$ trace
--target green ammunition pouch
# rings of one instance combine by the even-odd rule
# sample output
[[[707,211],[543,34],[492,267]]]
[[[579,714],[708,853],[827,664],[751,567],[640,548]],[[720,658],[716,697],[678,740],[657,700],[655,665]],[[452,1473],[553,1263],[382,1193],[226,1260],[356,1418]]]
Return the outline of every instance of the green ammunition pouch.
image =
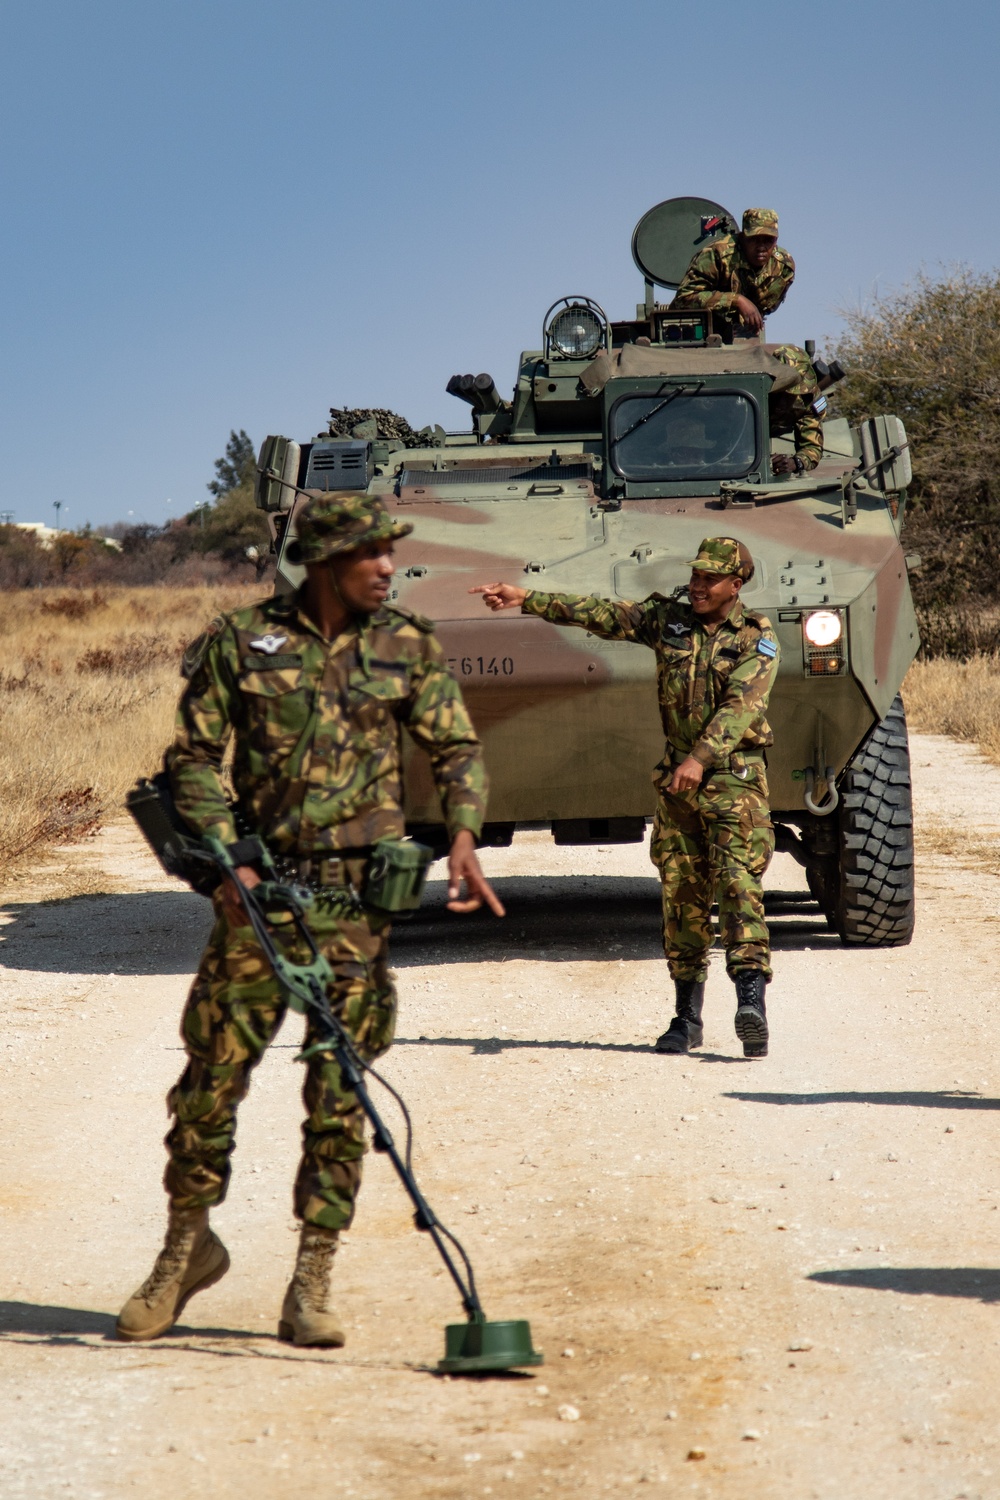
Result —
[[[436,856],[434,850],[414,840],[386,838],[375,843],[366,869],[361,897],[365,906],[382,913],[391,914],[415,910],[420,906],[429,866]]]

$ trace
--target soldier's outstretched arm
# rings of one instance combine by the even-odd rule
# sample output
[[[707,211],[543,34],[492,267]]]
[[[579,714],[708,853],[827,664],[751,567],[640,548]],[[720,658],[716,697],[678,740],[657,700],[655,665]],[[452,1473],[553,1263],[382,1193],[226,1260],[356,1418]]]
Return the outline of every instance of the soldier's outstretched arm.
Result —
[[[594,596],[581,596],[529,590],[499,582],[494,584],[474,586],[468,593],[482,594],[487,607],[494,611],[520,606],[523,613],[535,615],[551,623],[582,628],[606,639],[630,641],[653,646],[656,634],[656,601],[652,599],[637,603],[629,601],[614,601]]]
[[[487,607],[494,612],[509,608],[521,607],[526,599],[528,591],[522,588],[502,582],[492,584],[475,586],[467,590],[471,594],[482,594]]]

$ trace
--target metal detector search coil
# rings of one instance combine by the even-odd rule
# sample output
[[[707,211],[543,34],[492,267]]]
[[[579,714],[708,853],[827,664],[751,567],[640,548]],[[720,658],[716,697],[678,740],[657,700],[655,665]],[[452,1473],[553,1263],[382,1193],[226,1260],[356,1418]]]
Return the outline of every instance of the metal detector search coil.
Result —
[[[437,1364],[442,1373],[486,1373],[513,1368],[542,1365],[545,1356],[533,1349],[529,1323],[524,1320],[514,1320],[489,1322],[472,1319],[468,1323],[447,1325],[445,1357]]]

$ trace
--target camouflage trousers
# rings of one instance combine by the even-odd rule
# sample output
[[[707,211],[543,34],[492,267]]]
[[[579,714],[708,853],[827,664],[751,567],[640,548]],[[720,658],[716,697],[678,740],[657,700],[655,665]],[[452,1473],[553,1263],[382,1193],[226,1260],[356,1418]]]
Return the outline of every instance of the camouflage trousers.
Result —
[[[707,774],[697,790],[675,794],[667,792],[672,767],[657,772],[659,795],[649,853],[662,881],[663,943],[671,974],[674,979],[700,980],[706,977],[712,939],[711,909],[714,900],[718,902],[720,931],[730,977],[742,970],[760,970],[771,978],[769,935],[765,921],[761,880],[774,850],[774,835],[769,813],[766,774],[762,763],[750,762],[745,780],[722,770]]]
[[[208,1207],[224,1200],[229,1180],[238,1106],[248,1089],[252,1072],[280,1027],[288,1005],[249,926],[230,927],[216,904],[217,918],[184,1011],[180,1030],[188,1056],[187,1067],[166,1101],[176,1120],[166,1138],[169,1157],[164,1182],[172,1204],[180,1208]],[[303,1152],[294,1190],[294,1210],[300,1220],[330,1229],[346,1228],[351,1222],[361,1178],[361,1160],[366,1149],[363,1112],[335,1062],[316,1055],[307,1062],[303,1096],[307,1113],[303,1126]],[[395,1029],[396,997],[387,966],[389,922],[365,912],[347,915],[321,897],[310,911],[307,924],[335,974],[329,1000],[367,1061],[389,1048]],[[286,952],[295,963],[309,959],[302,943],[293,941],[290,924]],[[307,1017],[306,1043],[317,1039]],[[276,923],[273,931],[280,937],[284,923]]]

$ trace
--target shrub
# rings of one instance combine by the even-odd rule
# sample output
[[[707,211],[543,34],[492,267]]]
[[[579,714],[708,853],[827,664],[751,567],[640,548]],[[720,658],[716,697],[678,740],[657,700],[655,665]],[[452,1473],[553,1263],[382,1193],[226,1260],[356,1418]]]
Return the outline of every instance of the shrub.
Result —
[[[83,593],[59,595],[51,599],[44,599],[40,606],[43,614],[59,616],[69,620],[82,620],[95,611],[107,607],[107,598],[95,590],[88,599]]]
[[[887,411],[903,417],[912,446],[913,478],[906,524],[907,538],[924,559],[924,567],[914,579],[914,595],[921,606],[946,605],[965,596],[1000,597],[996,558],[1000,545],[1000,272],[977,273],[964,268],[935,281],[924,274],[900,291],[877,297],[869,307],[845,312],[847,331],[833,350],[849,374],[834,394],[834,409],[853,420]]]
[[[185,647],[185,641],[171,642],[162,636],[122,635],[112,644],[89,647],[77,660],[76,669],[78,674],[101,673],[131,677],[165,662],[178,661]]]

